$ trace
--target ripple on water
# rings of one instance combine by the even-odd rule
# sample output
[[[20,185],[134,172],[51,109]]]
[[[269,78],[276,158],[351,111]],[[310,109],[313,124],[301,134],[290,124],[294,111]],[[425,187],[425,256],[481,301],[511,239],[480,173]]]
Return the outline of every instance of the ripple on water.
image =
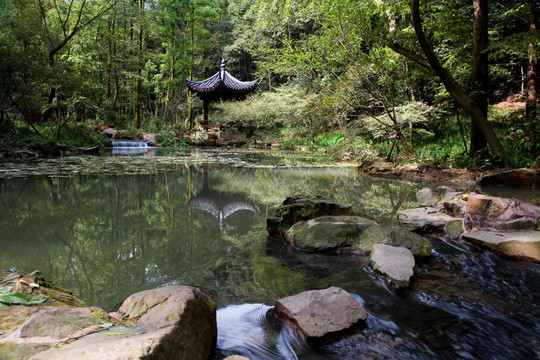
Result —
[[[281,359],[285,360],[298,359],[298,355],[311,352],[300,334],[287,324],[279,325],[273,321],[273,314],[268,312],[272,307],[262,304],[244,304],[242,305],[230,305],[217,311],[218,338],[217,343],[218,350],[223,357],[235,354],[243,355],[251,359],[270,360]]]

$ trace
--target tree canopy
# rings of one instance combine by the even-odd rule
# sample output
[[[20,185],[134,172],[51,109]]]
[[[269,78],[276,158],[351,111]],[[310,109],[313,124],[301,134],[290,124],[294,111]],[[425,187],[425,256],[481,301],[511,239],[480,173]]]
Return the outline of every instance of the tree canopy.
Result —
[[[536,101],[537,5],[535,0],[500,0],[492,2],[481,0],[419,1],[353,0],[173,0],[0,0],[0,126],[10,128],[19,114],[39,113],[42,119],[55,123],[59,134],[66,125],[79,122],[155,131],[168,128],[186,132],[195,125],[202,112],[202,102],[190,94],[184,84],[184,79],[203,80],[217,71],[222,55],[226,58],[228,71],[242,81],[261,79],[261,91],[240,111],[225,104],[214,104],[216,124],[263,137],[273,132],[278,138],[293,139],[304,136],[312,140],[319,134],[338,130],[357,139],[379,141],[379,152],[390,159],[398,151],[409,157],[422,142],[460,131],[458,148],[467,156],[482,149],[465,135],[478,125],[495,155],[499,154],[507,165],[525,150],[529,164],[538,153]],[[492,105],[508,99],[527,104],[527,111],[501,115]],[[264,117],[254,107],[265,100],[290,104],[288,109]],[[476,31],[481,19],[475,9],[483,3],[486,23]],[[282,107],[275,105],[264,111],[277,112]],[[40,131],[38,126],[27,116],[23,119]],[[477,76],[482,66],[486,69],[484,79]],[[478,46],[480,37],[485,35],[485,42]],[[268,119],[256,125],[258,117]]]

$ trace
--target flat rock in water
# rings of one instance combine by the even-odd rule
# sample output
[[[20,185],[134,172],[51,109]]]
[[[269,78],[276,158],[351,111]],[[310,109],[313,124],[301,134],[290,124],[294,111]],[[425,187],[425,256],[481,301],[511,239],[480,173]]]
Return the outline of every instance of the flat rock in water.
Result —
[[[413,270],[415,263],[412,253],[407,249],[403,247],[395,247],[383,244],[375,244],[370,257],[370,263],[374,269],[388,276],[393,283],[400,287],[408,287],[410,278],[413,274]]]
[[[397,213],[398,222],[407,228],[418,233],[423,233],[446,232],[453,236],[458,236],[462,231],[462,219],[455,218],[439,211],[437,209],[429,207],[422,208],[419,208],[403,210],[399,210]]]
[[[295,223],[285,234],[285,239],[294,246],[301,249],[322,251],[336,248],[342,246],[350,246],[353,242],[365,229],[376,224],[374,221],[358,216],[325,216]]]
[[[337,336],[360,322],[365,321],[367,317],[367,313],[351,294],[340,288],[336,287],[332,287],[322,290],[313,290],[304,292],[278,300],[275,302],[274,312],[281,321],[289,322],[302,332],[310,344],[319,344],[328,341],[330,337]]]
[[[468,233],[463,235],[463,238],[470,241],[485,247],[497,253],[518,259],[526,259],[537,262],[540,262],[540,231],[533,231],[507,232],[479,231]]]
[[[373,225],[363,231],[357,241],[355,241],[353,245],[355,249],[363,251],[373,251],[374,244],[384,244],[399,247],[404,247],[410,250],[414,257],[419,258],[425,257],[430,255],[432,248],[432,244],[428,239],[410,231],[403,227],[398,226],[386,227],[378,225]]]
[[[338,203],[318,198],[288,197],[277,209],[272,217],[267,218],[267,229],[270,235],[281,237],[287,232],[292,225],[300,221],[304,221],[327,215],[333,216],[344,215],[360,215],[353,211],[352,207],[348,204]]]

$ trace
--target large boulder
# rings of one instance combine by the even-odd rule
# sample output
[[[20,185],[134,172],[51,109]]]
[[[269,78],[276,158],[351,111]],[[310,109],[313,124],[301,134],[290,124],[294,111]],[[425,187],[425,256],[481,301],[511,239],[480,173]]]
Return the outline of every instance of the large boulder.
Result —
[[[285,239],[294,246],[301,249],[321,251],[333,249],[343,246],[350,246],[353,242],[365,229],[376,224],[374,221],[358,216],[324,216],[304,221],[300,221],[294,224],[285,234]]]
[[[537,168],[533,169],[518,169],[494,171],[495,172],[483,174],[478,183],[482,186],[501,186],[501,185],[513,187],[538,188],[540,185],[540,175]],[[538,157],[537,162],[538,164]]]
[[[300,221],[304,221],[327,215],[333,216],[348,215],[361,215],[353,210],[350,204],[338,203],[318,198],[289,197],[278,207],[273,216],[267,219],[267,229],[270,235],[282,238],[292,225]]]
[[[385,227],[377,225],[374,225],[364,230],[353,244],[354,248],[361,251],[372,252],[375,244],[384,244],[399,247],[403,247],[409,249],[416,259],[429,256],[433,247],[429,239],[412,232],[405,228],[400,226]]]
[[[521,259],[525,259],[537,262],[540,262],[540,231],[533,231],[508,232],[476,231],[464,234],[463,238],[479,245],[487,248],[495,252],[512,258]]]
[[[7,353],[9,359],[51,360],[70,359],[198,359],[205,360],[214,358],[217,335],[215,303],[195,288],[184,286],[171,286],[154,290],[145,291],[132,295],[123,303],[118,312],[109,314],[98,308],[80,307],[75,308],[44,305],[28,311],[19,307],[10,306],[8,310],[11,317],[18,317],[19,326],[9,333],[0,335],[0,359]],[[0,309],[0,319],[6,309]]]
[[[322,290],[313,290],[304,292],[275,301],[274,314],[282,321],[291,323],[295,327],[305,336],[307,341],[312,345],[318,345],[323,344],[331,340],[350,329],[354,328],[358,324],[362,324],[367,318],[367,313],[354,297],[343,289],[336,287],[332,287]]]
[[[535,230],[538,226],[540,215],[540,207],[525,203],[521,203],[514,199],[509,199],[487,196],[473,193],[468,196],[466,204],[466,210],[467,220],[470,224],[470,227],[474,227],[479,229],[504,230]]]
[[[410,278],[413,274],[413,270],[415,263],[412,253],[406,248],[402,247],[398,247],[382,244],[375,244],[370,255],[370,265],[376,270],[388,276],[393,284],[398,287],[408,287]]]

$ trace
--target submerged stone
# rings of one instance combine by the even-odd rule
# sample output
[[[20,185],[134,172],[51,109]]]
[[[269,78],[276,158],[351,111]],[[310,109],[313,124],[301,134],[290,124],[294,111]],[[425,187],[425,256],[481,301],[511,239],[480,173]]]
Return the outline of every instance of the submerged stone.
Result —
[[[370,256],[370,262],[372,267],[376,270],[388,276],[393,283],[399,287],[405,287],[409,286],[410,277],[414,274],[413,269],[415,265],[414,257],[410,251],[403,247],[398,247],[382,244],[375,244],[372,252]]]
[[[299,294],[287,297],[276,301],[274,309],[274,312],[281,321],[289,322],[304,334],[308,342],[313,345],[322,344],[352,328],[357,324],[367,319],[367,313],[354,297],[343,289],[336,287],[331,287],[327,289],[306,291]]]

